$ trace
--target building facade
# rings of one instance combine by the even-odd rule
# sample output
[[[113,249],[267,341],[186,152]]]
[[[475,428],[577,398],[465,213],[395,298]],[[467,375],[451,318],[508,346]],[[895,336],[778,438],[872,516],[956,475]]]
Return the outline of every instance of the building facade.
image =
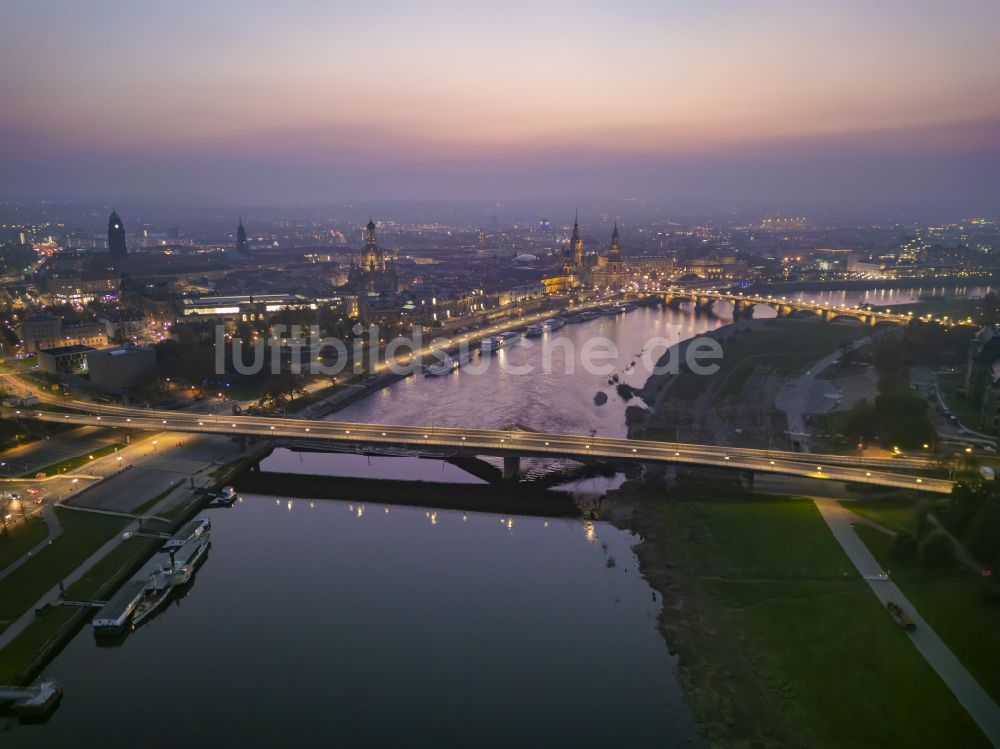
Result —
[[[151,347],[122,346],[116,348],[85,352],[86,367],[89,372],[91,384],[103,390],[114,391],[139,385],[152,379],[156,374],[156,351]]]
[[[39,315],[26,319],[18,328],[24,353],[36,353],[42,350],[60,347],[80,345],[95,347],[107,346],[108,340],[105,325],[99,322],[70,325],[63,325],[61,318],[49,315]]]
[[[39,367],[42,371],[52,375],[65,376],[80,374],[87,371],[87,354],[96,351],[87,345],[70,345],[40,350],[37,355]]]
[[[395,264],[378,243],[375,223],[371,218],[363,231],[364,244],[360,257],[353,261],[348,276],[348,284],[358,291],[382,293],[395,293],[399,290]]]

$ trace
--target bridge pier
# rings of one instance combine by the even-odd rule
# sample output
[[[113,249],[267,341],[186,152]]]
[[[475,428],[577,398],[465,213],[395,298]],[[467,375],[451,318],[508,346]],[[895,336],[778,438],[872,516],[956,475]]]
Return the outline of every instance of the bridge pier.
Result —
[[[752,319],[755,304],[747,300],[736,300],[733,304],[734,308],[733,313],[734,320],[744,319],[742,318]]]
[[[744,481],[745,486],[748,491],[753,491],[754,487],[755,472],[751,470],[742,473],[743,483]]]
[[[520,474],[520,457],[516,456],[504,456],[503,461],[503,478],[506,480],[516,480]]]

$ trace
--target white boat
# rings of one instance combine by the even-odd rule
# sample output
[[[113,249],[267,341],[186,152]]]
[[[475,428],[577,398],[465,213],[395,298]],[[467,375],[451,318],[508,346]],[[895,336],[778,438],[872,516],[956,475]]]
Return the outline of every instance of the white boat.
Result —
[[[483,339],[481,346],[481,351],[486,352],[497,350],[507,345],[515,339],[519,338],[520,334],[512,331],[507,331],[487,339]]]
[[[134,628],[164,605],[171,592],[172,572],[168,566],[164,568],[159,568],[151,574],[146,584],[144,596],[136,608],[131,622]]]
[[[190,582],[194,572],[207,553],[211,543],[209,533],[205,532],[191,538],[178,550],[171,555],[171,561],[160,566],[150,575],[146,582],[143,597],[136,607],[132,619],[132,626],[136,627],[163,607],[170,597],[173,590]]]
[[[423,371],[425,376],[442,376],[450,373],[459,368],[460,362],[445,353],[443,358],[433,364],[426,366]]]
[[[200,563],[206,555],[211,544],[210,540],[206,535],[193,540],[174,555],[174,562],[173,573],[170,583],[172,587],[178,587],[187,584]]]
[[[524,334],[528,337],[538,337],[547,332],[553,331],[565,326],[566,322],[560,318],[549,318],[527,327]]]

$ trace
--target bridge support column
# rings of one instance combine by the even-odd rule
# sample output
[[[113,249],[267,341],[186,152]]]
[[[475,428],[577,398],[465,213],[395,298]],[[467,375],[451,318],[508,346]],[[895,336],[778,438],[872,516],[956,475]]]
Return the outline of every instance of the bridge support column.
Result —
[[[503,478],[506,480],[515,480],[519,477],[520,471],[520,458],[517,456],[505,456],[503,459]]]
[[[752,491],[754,488],[755,471],[745,471],[743,474],[743,479],[747,490]]]
[[[737,300],[734,304],[734,309],[733,316],[735,320],[746,318],[747,319],[752,319],[753,315],[754,305],[752,302],[744,300]]]

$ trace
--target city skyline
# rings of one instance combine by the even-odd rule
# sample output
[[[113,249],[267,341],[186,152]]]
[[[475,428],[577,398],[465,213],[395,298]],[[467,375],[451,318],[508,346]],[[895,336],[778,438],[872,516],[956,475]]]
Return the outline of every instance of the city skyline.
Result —
[[[279,205],[307,201],[393,199],[620,198],[639,195],[707,203],[769,201],[779,210],[821,205],[911,207],[948,204],[982,211],[1000,196],[1000,106],[990,93],[1000,85],[998,8],[992,3],[968,0],[944,8],[923,2],[799,7],[789,3],[729,3],[713,9],[646,3],[572,5],[559,2],[500,8],[435,3],[416,10],[400,3],[274,6],[226,4],[132,8],[107,3],[79,8],[63,3],[15,4],[2,41],[11,61],[0,78],[5,107],[0,119],[0,154],[8,165],[0,181],[0,198],[186,198],[227,203],[252,202]]]

